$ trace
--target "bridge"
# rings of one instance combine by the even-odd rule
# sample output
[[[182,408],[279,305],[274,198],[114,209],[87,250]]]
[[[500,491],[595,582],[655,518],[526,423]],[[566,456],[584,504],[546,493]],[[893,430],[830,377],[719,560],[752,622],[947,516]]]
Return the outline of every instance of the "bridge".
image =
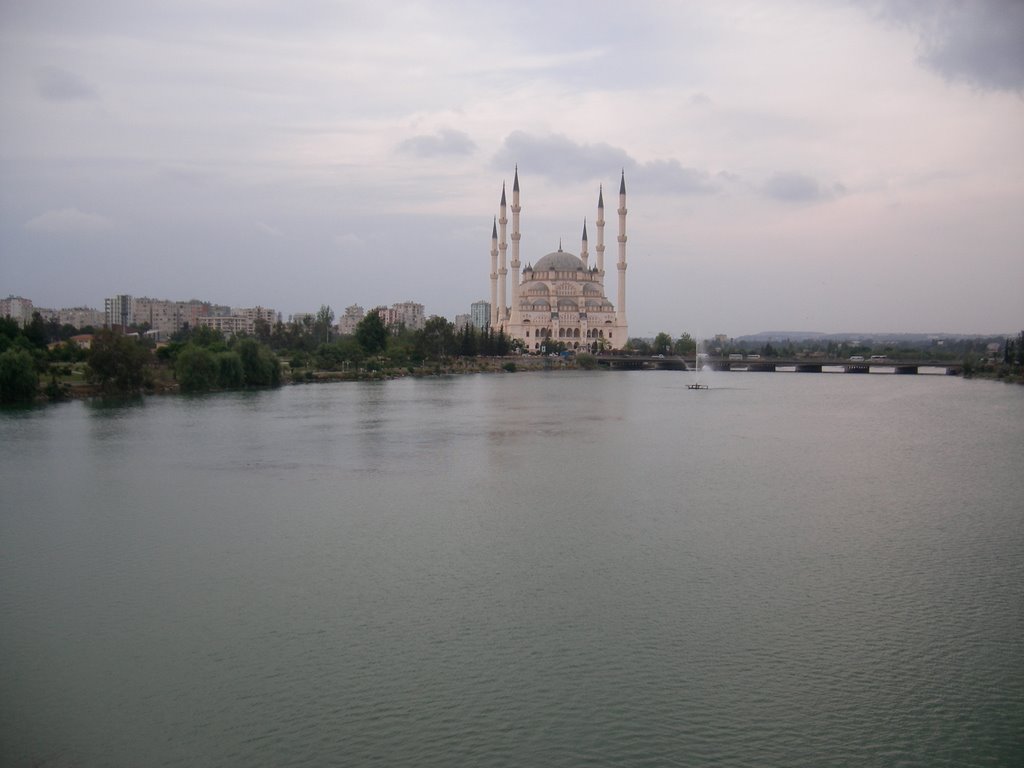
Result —
[[[834,373],[867,374],[873,370],[883,370],[899,375],[917,375],[922,368],[942,368],[947,375],[961,375],[963,363],[946,360],[897,358],[854,360],[827,360],[815,358],[747,358],[743,359],[724,357],[701,357],[701,369],[710,369],[716,371],[741,371],[764,372],[789,371],[804,373]],[[636,356],[617,354],[602,354],[597,356],[598,364],[611,369],[647,369],[696,370],[697,359],[678,356]]]

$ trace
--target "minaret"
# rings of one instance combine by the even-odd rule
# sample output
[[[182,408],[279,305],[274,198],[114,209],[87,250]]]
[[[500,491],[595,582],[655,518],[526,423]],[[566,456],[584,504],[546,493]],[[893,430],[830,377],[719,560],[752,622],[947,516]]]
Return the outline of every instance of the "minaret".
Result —
[[[588,270],[588,241],[586,223],[586,219],[584,220],[581,244],[580,258],[583,263],[584,268]]]
[[[603,184],[599,192],[598,209],[597,220],[596,224],[597,228],[597,246],[596,244],[597,261],[596,265],[601,283],[603,287],[605,273],[604,266],[604,253],[605,249],[604,242],[604,228],[605,224],[604,217]]]
[[[503,182],[500,206],[500,212],[498,222],[500,226],[499,255],[499,265],[498,274],[499,278],[498,289],[498,317],[497,328],[505,328],[507,319],[506,305],[507,291],[506,281],[507,271],[506,260],[507,244],[506,240],[507,224],[507,208],[505,186]]]
[[[618,273],[618,296],[616,326],[621,338],[615,339],[614,348],[621,348],[627,340],[628,328],[626,312],[626,244],[627,240],[626,231],[626,217],[627,213],[626,200],[626,193],[623,170],[620,182],[618,216],[618,261],[617,265]]]
[[[517,165],[514,177],[511,211],[512,209],[512,250],[511,265],[512,271],[511,302],[509,322],[511,326],[517,326],[520,322],[520,302],[519,298],[520,278],[520,261],[519,257],[520,233],[519,227],[521,206],[519,198],[520,194]]]
[[[498,245],[497,220],[496,216],[492,228],[492,239],[490,255],[491,257],[491,269],[490,273],[491,289],[490,324],[494,328],[497,324],[497,267]]]

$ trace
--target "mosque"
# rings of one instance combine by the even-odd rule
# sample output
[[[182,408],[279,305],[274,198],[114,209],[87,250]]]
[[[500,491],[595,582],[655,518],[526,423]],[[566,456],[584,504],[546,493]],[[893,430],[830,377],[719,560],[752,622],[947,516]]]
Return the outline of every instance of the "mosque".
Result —
[[[592,266],[589,261],[587,229],[584,223],[579,256],[563,250],[560,242],[558,250],[543,256],[533,266],[528,262],[520,275],[520,186],[516,167],[512,193],[511,261],[507,262],[507,204],[505,187],[503,183],[499,214],[492,225],[491,264],[491,328],[503,330],[508,337],[521,340],[527,350],[538,352],[549,343],[562,342],[566,348],[594,351],[623,348],[628,338],[628,325],[626,315],[626,192],[623,172],[620,180],[618,218],[617,303],[613,305],[605,293],[603,188],[599,189],[596,225],[597,230],[596,261]],[[511,266],[511,298],[506,284]]]

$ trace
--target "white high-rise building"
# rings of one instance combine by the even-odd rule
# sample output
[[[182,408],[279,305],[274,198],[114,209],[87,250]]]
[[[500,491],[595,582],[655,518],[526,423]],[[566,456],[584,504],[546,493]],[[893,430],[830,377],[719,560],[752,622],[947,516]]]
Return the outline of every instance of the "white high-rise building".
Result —
[[[34,309],[32,300],[17,296],[10,295],[5,299],[0,300],[0,317],[9,317],[14,320],[20,325],[24,327],[30,323]]]
[[[105,299],[105,314],[104,327],[109,328],[119,327],[124,331],[131,325],[135,323],[134,310],[134,300],[131,295],[123,294]]]
[[[491,304],[484,300],[480,300],[471,304],[471,313],[470,313],[472,325],[479,330],[483,330],[487,328],[490,322],[491,308]]]

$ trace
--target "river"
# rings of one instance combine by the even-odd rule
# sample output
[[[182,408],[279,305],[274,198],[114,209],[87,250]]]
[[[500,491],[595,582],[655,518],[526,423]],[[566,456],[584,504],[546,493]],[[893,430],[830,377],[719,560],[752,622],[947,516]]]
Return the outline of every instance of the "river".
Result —
[[[647,371],[525,373],[288,387],[273,391],[154,398],[121,407],[82,402],[0,413],[0,764],[7,766],[846,766],[1020,765],[1024,751],[1024,388],[941,376],[711,373],[704,391],[686,390],[692,373]]]

